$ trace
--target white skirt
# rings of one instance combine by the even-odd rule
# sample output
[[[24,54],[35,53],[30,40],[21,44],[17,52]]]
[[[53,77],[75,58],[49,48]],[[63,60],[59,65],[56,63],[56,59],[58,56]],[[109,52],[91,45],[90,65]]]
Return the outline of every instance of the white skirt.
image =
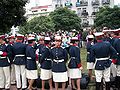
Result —
[[[81,70],[78,68],[74,68],[76,69],[68,69],[68,72],[69,78],[74,79],[81,78]]]
[[[41,71],[40,78],[43,80],[47,80],[52,78],[52,71],[50,70],[42,69],[41,67]]]
[[[29,79],[37,79],[38,78],[38,74],[37,70],[26,70],[26,77]]]
[[[87,62],[87,69],[94,69],[93,66],[94,68],[94,63],[92,62]]]
[[[56,82],[64,82],[68,81],[68,76],[67,71],[65,72],[53,72],[53,81]]]

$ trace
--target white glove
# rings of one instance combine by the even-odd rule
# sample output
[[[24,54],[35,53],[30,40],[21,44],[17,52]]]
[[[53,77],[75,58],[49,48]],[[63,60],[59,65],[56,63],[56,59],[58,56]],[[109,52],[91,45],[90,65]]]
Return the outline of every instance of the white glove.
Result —
[[[4,52],[0,51],[0,55],[4,54],[2,53]]]
[[[83,69],[82,65],[79,69],[82,70],[83,70]]]
[[[39,62],[38,67],[41,67],[41,64]]]

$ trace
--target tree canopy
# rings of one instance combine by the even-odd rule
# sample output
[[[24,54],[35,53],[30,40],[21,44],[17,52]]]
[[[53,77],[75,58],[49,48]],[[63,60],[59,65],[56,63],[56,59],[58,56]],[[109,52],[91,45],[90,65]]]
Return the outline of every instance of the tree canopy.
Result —
[[[59,30],[69,31],[73,29],[80,30],[81,28],[81,20],[74,11],[70,10],[67,8],[66,7],[64,8],[58,7],[60,8],[58,8],[53,12],[50,13],[50,16],[55,24],[55,29],[56,31]]]
[[[24,7],[27,2],[27,0],[0,0],[0,21],[1,19],[0,24],[0,32],[3,33],[9,32],[11,28],[13,25],[16,26],[20,25],[21,24],[26,21],[26,18],[24,17],[25,11]]]
[[[97,13],[94,26],[99,29],[105,27],[112,28],[110,29],[115,29],[120,28],[120,8],[116,6],[113,7],[115,8],[105,7],[100,8],[99,12]]]
[[[25,25],[20,27],[20,31],[19,32],[23,34],[27,33],[34,32],[38,33],[44,31],[42,32],[49,31],[54,31],[54,26],[55,26],[53,22],[49,16],[38,16],[40,17],[36,17],[27,22]]]

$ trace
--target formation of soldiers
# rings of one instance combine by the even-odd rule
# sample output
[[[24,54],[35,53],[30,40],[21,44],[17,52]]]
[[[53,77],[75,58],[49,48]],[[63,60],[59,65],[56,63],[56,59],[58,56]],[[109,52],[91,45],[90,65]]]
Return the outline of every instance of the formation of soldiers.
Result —
[[[66,82],[68,81],[68,77],[70,78],[71,82],[72,90],[80,90],[80,78],[82,77],[81,73],[82,67],[81,63],[80,50],[79,46],[80,44],[80,40],[78,36],[70,36],[71,34],[62,35],[60,32],[56,33],[52,36],[49,34],[40,34],[36,36],[33,34],[29,34],[29,35],[25,37],[24,35],[10,36],[0,35],[0,90],[4,89],[8,90],[10,89],[10,85],[15,83],[16,80],[16,86],[18,90],[22,89],[23,90],[34,90],[33,85],[34,81],[38,78],[38,70],[36,69],[40,68],[40,77],[42,81],[42,90],[44,90],[45,82],[47,79],[51,90],[53,89],[52,80],[54,81],[55,85],[55,90],[58,90],[58,86],[61,81],[62,85],[62,90],[65,90]],[[89,69],[88,73],[90,77],[92,76],[92,72],[93,68],[95,70],[96,84],[96,90],[100,90],[100,87],[102,82],[102,78],[105,78],[106,90],[110,90],[110,85],[111,67],[115,69],[113,75],[116,79],[116,86],[119,90],[120,88],[120,84],[119,86],[120,80],[120,54],[119,56],[120,50],[120,43],[119,34],[120,30],[105,30],[107,31],[93,33],[87,36],[87,69]],[[37,43],[35,37],[37,37],[38,38]],[[75,83],[75,79],[76,81],[76,86]],[[27,83],[28,81],[28,85],[27,87]],[[69,59],[68,57],[69,54]]]

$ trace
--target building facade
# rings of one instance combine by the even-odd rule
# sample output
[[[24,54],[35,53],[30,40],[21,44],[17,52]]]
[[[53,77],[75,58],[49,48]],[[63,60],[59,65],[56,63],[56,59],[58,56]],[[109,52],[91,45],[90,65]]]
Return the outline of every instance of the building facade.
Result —
[[[100,7],[107,6],[113,7],[114,5],[114,0],[49,0],[47,4],[41,5],[40,4],[42,3],[38,2],[41,0],[34,0],[34,6],[26,10],[27,11],[26,16],[29,18],[33,18],[34,16],[47,15],[52,11],[53,11],[58,7],[65,7],[65,6],[72,10],[76,11],[76,14],[80,17],[82,21],[81,24],[83,28],[88,27],[88,28],[92,26],[94,23],[95,16],[96,12],[98,12]],[[33,1],[33,0],[30,0],[32,1]]]

